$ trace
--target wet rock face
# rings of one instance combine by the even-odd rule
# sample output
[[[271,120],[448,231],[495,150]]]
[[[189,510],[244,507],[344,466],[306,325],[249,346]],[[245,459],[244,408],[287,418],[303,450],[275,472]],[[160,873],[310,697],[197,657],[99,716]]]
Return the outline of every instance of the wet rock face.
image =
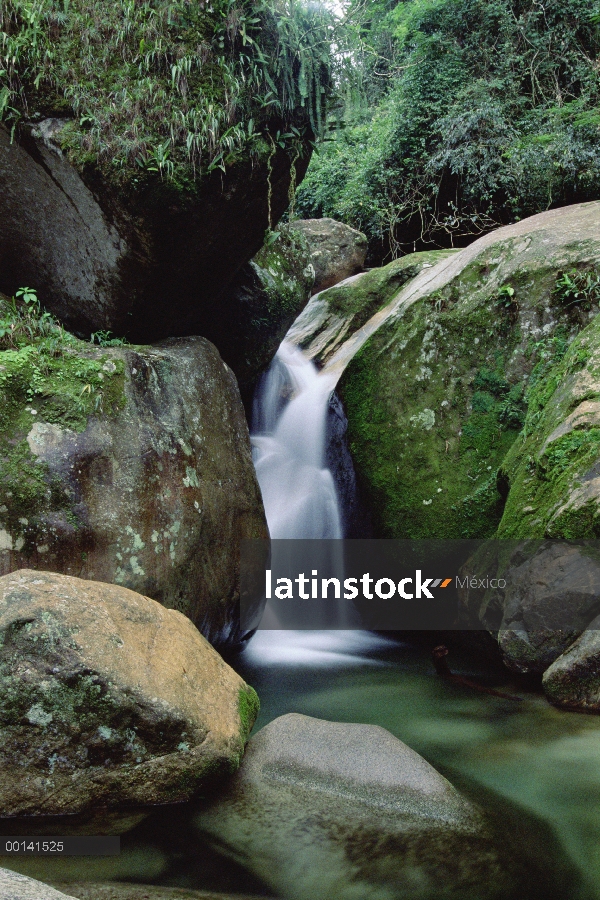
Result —
[[[277,895],[302,900],[381,898],[412,900],[435,896],[493,898],[541,897],[549,886],[533,864],[527,872],[507,840],[503,843],[494,837],[486,817],[421,757],[381,727],[329,722],[291,713],[273,721],[250,740],[242,766],[221,798],[201,811],[196,822],[203,835],[225,847],[272,888]],[[555,895],[562,895],[562,885],[553,885]]]
[[[56,142],[63,120],[49,118],[11,143],[9,131],[0,127],[0,215],[3,225],[0,235],[0,289],[10,294],[24,284],[37,287],[44,303],[71,331],[86,337],[97,330],[108,330],[140,343],[172,336],[207,333],[207,327],[219,312],[218,298],[233,282],[238,271],[261,248],[268,223],[266,162],[245,161],[224,175],[218,171],[204,178],[192,200],[163,183],[148,193],[134,197],[119,196],[97,173],[84,181],[63,156]],[[277,222],[289,203],[290,161],[285,151],[277,152],[272,161],[272,220]],[[303,178],[309,155],[298,162],[297,179]]]
[[[310,220],[298,220],[293,222],[292,228],[302,232],[309,246],[311,262],[315,272],[313,295],[363,270],[367,251],[367,239],[365,235],[349,226],[329,218]]]
[[[57,365],[59,373],[74,365],[86,372],[81,389],[84,398],[94,390],[103,403],[83,418],[59,407],[51,383],[29,406],[20,386],[24,370],[7,368],[1,387],[5,409],[13,410],[4,427],[0,466],[4,475],[0,495],[0,568],[3,574],[24,566],[113,583],[135,590],[187,615],[212,643],[237,643],[240,639],[237,605],[239,594],[239,547],[241,539],[268,536],[263,506],[252,463],[247,424],[234,377],[213,346],[202,338],[179,338],[150,347],[93,349],[84,344],[74,356],[68,346]]]
[[[281,226],[278,237],[270,246],[263,246],[259,252],[237,275],[234,283],[219,299],[220,314],[206,322],[202,333],[218,347],[222,357],[236,375],[246,409],[250,411],[253,394],[259,375],[267,369],[290,326],[308,302],[314,279],[307,243],[300,232]]]
[[[124,588],[38,571],[22,570],[0,578],[0,816],[47,816],[177,802],[188,799],[202,785],[236,769],[258,708],[256,694],[224,662],[186,617]]]

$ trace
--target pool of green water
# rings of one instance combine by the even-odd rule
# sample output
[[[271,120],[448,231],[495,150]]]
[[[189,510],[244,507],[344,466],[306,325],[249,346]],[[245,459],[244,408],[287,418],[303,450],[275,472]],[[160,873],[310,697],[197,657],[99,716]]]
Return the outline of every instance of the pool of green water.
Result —
[[[563,712],[551,707],[534,687],[471,662],[455,653],[450,656],[454,670],[490,687],[499,687],[523,697],[522,702],[502,699],[448,682],[435,674],[427,649],[360,633],[320,632],[265,632],[257,635],[246,652],[232,662],[246,680],[257,689],[262,703],[257,729],[279,715],[292,711],[330,720],[379,724],[420,753],[461,787],[467,785],[473,794],[479,789],[489,803],[489,790],[549,825],[593,894],[600,900],[600,716]],[[247,873],[201,846],[191,824],[192,810],[185,808],[155,814],[122,839],[123,852],[118,858],[8,861],[4,857],[0,863],[46,881],[119,880],[218,890],[269,893]]]

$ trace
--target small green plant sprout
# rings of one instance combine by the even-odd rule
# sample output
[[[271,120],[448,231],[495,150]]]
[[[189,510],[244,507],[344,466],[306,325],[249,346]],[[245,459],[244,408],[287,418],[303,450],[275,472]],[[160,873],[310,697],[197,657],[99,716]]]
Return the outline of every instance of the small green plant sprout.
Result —
[[[500,287],[497,292],[494,302],[496,307],[500,313],[502,313],[507,323],[509,322],[514,323],[518,317],[519,307],[517,300],[515,298],[515,290],[512,286],[507,284]]]
[[[496,305],[503,308],[508,309],[512,308],[517,303],[514,299],[515,291],[513,287],[509,285],[504,285],[499,288],[496,298]]]
[[[280,232],[275,230],[268,229],[265,235],[264,244],[265,247],[269,247],[273,245],[280,237]]]
[[[587,271],[574,269],[568,272],[561,273],[557,279],[553,293],[559,304],[564,308],[575,306],[588,311],[595,305],[600,304],[600,276],[594,271]]]
[[[109,330],[99,330],[91,334],[90,341],[93,344],[97,344],[102,347],[111,347],[128,346],[127,338],[111,337],[112,332]]]
[[[37,311],[39,311],[40,306],[40,302],[37,295],[37,291],[35,288],[21,287],[15,293],[15,298],[20,300]]]

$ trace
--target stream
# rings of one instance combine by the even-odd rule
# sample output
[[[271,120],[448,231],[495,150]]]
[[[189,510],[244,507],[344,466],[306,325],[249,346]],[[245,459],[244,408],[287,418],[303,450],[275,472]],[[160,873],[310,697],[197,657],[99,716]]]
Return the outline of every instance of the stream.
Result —
[[[449,659],[454,670],[483,684],[523,696],[522,704],[480,693],[440,678],[434,671],[427,648],[361,631],[279,631],[259,631],[241,655],[229,661],[260,694],[261,710],[255,730],[286,712],[298,712],[325,719],[382,725],[415,750],[483,805],[506,803],[535,816],[550,828],[580,872],[581,882],[600,900],[600,718],[551,708],[539,691],[511,678],[509,672],[491,671],[454,652]],[[273,537],[342,537],[341,517],[332,475],[325,465],[326,409],[335,381],[321,373],[292,346],[284,343],[261,385],[256,407],[253,440],[255,462]],[[269,896],[269,890],[241,868],[203,846],[194,829],[191,807],[159,811],[123,837],[120,857],[11,860],[11,868],[50,882],[117,880]]]

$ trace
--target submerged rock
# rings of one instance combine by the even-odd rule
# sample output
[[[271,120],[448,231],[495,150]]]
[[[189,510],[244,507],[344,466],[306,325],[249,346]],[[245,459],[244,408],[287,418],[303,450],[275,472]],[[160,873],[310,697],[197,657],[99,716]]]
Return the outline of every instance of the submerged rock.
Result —
[[[51,334],[17,350],[0,351],[0,477],[0,573],[4,574],[20,567],[40,568],[126,586],[186,614],[212,643],[237,643],[241,638],[237,613],[239,590],[239,548],[241,539],[268,536],[263,506],[252,462],[248,430],[236,381],[212,344],[202,338],[172,339],[151,347],[95,347]]]
[[[22,570],[0,578],[0,815],[4,817],[73,816],[89,810],[115,810],[186,801],[203,786],[237,769],[258,709],[257,696],[214,650],[185,616],[124,588],[43,572]]]
[[[291,713],[271,722],[250,740],[243,764],[224,795],[201,811],[196,822],[201,832],[270,885],[277,895],[296,900],[382,900],[441,897],[462,900],[466,897],[489,898],[556,897],[564,894],[558,877],[552,887],[538,863],[524,864],[509,838],[499,838],[482,812],[463,796],[425,760],[385,730],[377,726],[329,722]]]
[[[362,271],[364,266],[368,245],[367,239],[365,235],[349,226],[329,218],[322,219],[296,220],[292,223],[291,228],[300,232],[305,238],[309,246],[311,262],[314,268],[315,278],[313,290],[315,294],[332,286],[345,279]]]
[[[0,868],[0,897],[4,900],[73,900],[73,896],[61,892],[37,880],[25,876],[7,869]]]

